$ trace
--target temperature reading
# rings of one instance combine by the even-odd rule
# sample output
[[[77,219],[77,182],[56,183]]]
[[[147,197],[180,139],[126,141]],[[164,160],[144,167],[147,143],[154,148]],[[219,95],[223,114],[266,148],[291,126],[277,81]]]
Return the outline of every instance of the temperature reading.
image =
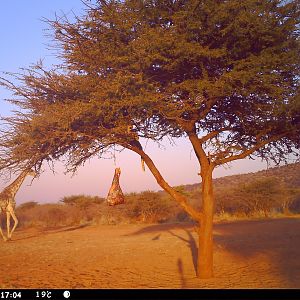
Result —
[[[46,298],[50,299],[51,297],[51,292],[49,291],[37,291],[36,294],[36,298]]]

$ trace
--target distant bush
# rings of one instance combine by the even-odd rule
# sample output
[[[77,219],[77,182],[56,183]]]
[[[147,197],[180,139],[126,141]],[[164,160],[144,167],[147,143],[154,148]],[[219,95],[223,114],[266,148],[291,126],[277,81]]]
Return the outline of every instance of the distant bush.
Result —
[[[66,221],[68,212],[62,207],[58,205],[57,206],[49,208],[43,216],[43,219],[46,224],[47,229],[48,228],[51,227],[55,227],[58,225],[68,225]]]
[[[81,224],[85,222],[90,222],[99,215],[99,210],[95,204],[91,202],[91,205],[84,208],[79,206],[73,205],[67,205],[60,203],[54,204],[38,204],[30,207],[21,205],[17,207],[16,213],[19,220],[19,227],[31,227],[52,228],[66,226],[72,226]]]
[[[247,213],[247,208],[244,204],[242,200],[238,195],[236,189],[232,188],[222,187],[220,187],[215,189],[215,199],[216,197],[215,206],[215,212],[218,214],[223,214],[227,213],[232,214],[240,214]]]
[[[106,199],[96,196],[77,195],[70,195],[72,196],[67,196],[63,197],[60,201],[63,203],[67,205],[71,205],[80,207],[84,208],[87,207],[92,204],[100,204],[104,202],[105,200]]]
[[[60,204],[39,204],[30,208],[26,207],[19,206],[16,211],[19,222],[19,228],[26,227],[52,228],[71,225],[73,224],[73,217],[71,221],[67,216],[69,212],[67,208]]]
[[[44,228],[52,228],[66,226],[74,226],[86,223],[114,225],[128,223],[151,223],[174,222],[192,222],[191,217],[183,210],[181,206],[164,191],[155,192],[151,191],[146,191],[139,193],[133,193],[125,194],[125,204],[114,206],[108,206],[105,199],[97,196],[77,195],[65,196],[56,204],[39,204],[33,201],[24,203],[17,207],[17,216],[20,222],[19,227],[25,227],[36,226]],[[286,166],[276,169],[243,175],[238,175],[215,179],[215,204],[216,220],[234,220],[238,218],[267,217],[273,214],[288,214],[300,212],[300,183],[298,174],[300,164],[295,164],[290,167]],[[176,191],[186,196],[188,200],[196,209],[200,209],[202,204],[201,183],[196,185],[180,186],[175,187]],[[0,221],[5,225],[5,214],[1,215]],[[286,173],[288,180],[284,177]]]
[[[31,201],[30,202],[26,202],[22,204],[19,205],[19,209],[25,210],[27,209],[31,209],[39,204],[37,203],[39,202]]]
[[[150,191],[146,191],[141,193],[128,195],[126,196],[127,215],[130,219],[134,219],[138,221],[149,223],[156,222],[162,222],[166,221],[170,217],[169,213],[172,206],[169,199],[161,196],[158,193]]]
[[[264,213],[265,217],[268,217],[271,211],[279,207],[280,198],[283,192],[282,187],[279,180],[275,177],[268,177],[266,178],[257,179],[247,184],[245,184],[241,187],[239,192],[244,201],[245,205],[249,208],[249,211],[256,213],[260,211]]]
[[[240,183],[235,186],[231,186],[217,187],[215,192],[216,198],[216,213],[219,214],[229,213],[231,215],[245,215],[249,217],[263,215],[267,217],[274,213],[290,214],[292,211],[297,212],[296,208],[296,204],[300,196],[300,188],[292,188],[288,187],[285,181],[275,176],[271,176],[269,177],[262,177],[246,182]]]
[[[300,213],[300,194],[299,197],[298,195],[290,206],[289,210],[290,214],[291,212],[296,213]]]
[[[283,187],[280,199],[280,203],[281,207],[283,213],[287,215],[291,214],[292,211],[299,213],[300,211],[300,188],[293,188],[287,187],[285,183],[283,183]]]

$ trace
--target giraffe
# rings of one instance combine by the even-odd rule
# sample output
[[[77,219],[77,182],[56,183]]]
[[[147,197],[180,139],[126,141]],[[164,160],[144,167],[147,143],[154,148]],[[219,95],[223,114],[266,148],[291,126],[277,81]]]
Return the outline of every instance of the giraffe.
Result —
[[[4,235],[0,223],[0,233],[4,241],[10,240],[12,235],[18,224],[18,220],[15,214],[15,207],[16,203],[15,200],[15,196],[26,176],[29,175],[34,177],[37,175],[36,172],[30,169],[27,169],[21,172],[21,173],[14,182],[13,182],[3,190],[0,194],[0,213],[2,212],[6,212],[7,220],[7,239]],[[10,218],[12,217],[14,221],[14,224],[12,229],[10,232]]]

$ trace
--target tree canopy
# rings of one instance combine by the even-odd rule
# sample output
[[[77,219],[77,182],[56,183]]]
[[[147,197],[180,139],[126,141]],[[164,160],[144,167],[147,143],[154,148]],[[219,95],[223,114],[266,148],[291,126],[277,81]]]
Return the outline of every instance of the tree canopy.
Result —
[[[76,167],[91,156],[100,154],[115,143],[130,148],[133,134],[126,129],[131,125],[138,136],[158,140],[166,136],[176,137],[185,136],[191,130],[199,137],[198,141],[209,151],[211,160],[217,165],[251,154],[278,160],[299,146],[299,20],[299,5],[296,0],[285,4],[280,1],[191,1],[97,1],[92,4],[86,0],[86,14],[71,24],[65,17],[48,22],[52,29],[58,56],[62,59],[62,64],[56,68],[45,71],[40,63],[21,74],[14,74],[22,83],[16,86],[7,77],[1,82],[13,91],[17,97],[11,101],[21,107],[21,112],[5,120],[11,125],[1,140],[1,167],[17,167],[27,163],[41,166],[43,160],[56,159],[68,153],[70,166]]]

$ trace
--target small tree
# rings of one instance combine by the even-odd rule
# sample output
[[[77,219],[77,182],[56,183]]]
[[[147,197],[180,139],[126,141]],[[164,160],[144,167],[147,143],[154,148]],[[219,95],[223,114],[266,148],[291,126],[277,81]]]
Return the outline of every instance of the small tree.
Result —
[[[275,177],[265,178],[257,179],[249,183],[243,184],[239,189],[239,197],[241,197],[245,206],[248,207],[248,211],[252,213],[263,212],[266,218],[268,217],[270,212],[277,207],[280,201],[280,198],[283,193],[283,190],[279,180]]]
[[[285,183],[283,183],[283,191],[280,198],[280,202],[282,211],[285,215],[291,215],[290,208],[293,204],[300,196],[300,190],[299,188],[287,187]]]
[[[299,1],[284,1],[276,0],[262,1],[160,0],[138,1],[137,0],[86,1],[86,14],[73,23],[63,18],[48,22],[51,26],[62,63],[57,69],[45,70],[39,64],[16,76],[21,82],[17,85],[7,77],[2,79],[2,83],[14,92],[16,97],[10,101],[22,109],[12,117],[4,118],[9,127],[3,128],[0,144],[0,170],[19,169],[33,165],[39,171],[44,161],[50,162],[65,157],[67,169],[73,171],[92,156],[101,156],[115,145],[134,151],[143,159],[160,186],[174,198],[191,217],[199,223],[198,277],[205,278],[213,277],[213,237],[212,233],[214,201],[212,178],[213,171],[216,167],[242,158],[256,156],[279,163],[292,153],[297,153],[300,144],[299,57]],[[190,205],[186,197],[171,187],[162,176],[157,167],[139,142],[138,137],[159,141],[165,137],[175,138],[186,137],[190,142],[198,159],[202,184],[202,203],[200,211]]]
[[[156,192],[146,191],[135,195],[133,194],[127,196],[127,215],[131,218],[145,222],[151,222],[164,221],[170,212],[170,202],[166,199]]]

